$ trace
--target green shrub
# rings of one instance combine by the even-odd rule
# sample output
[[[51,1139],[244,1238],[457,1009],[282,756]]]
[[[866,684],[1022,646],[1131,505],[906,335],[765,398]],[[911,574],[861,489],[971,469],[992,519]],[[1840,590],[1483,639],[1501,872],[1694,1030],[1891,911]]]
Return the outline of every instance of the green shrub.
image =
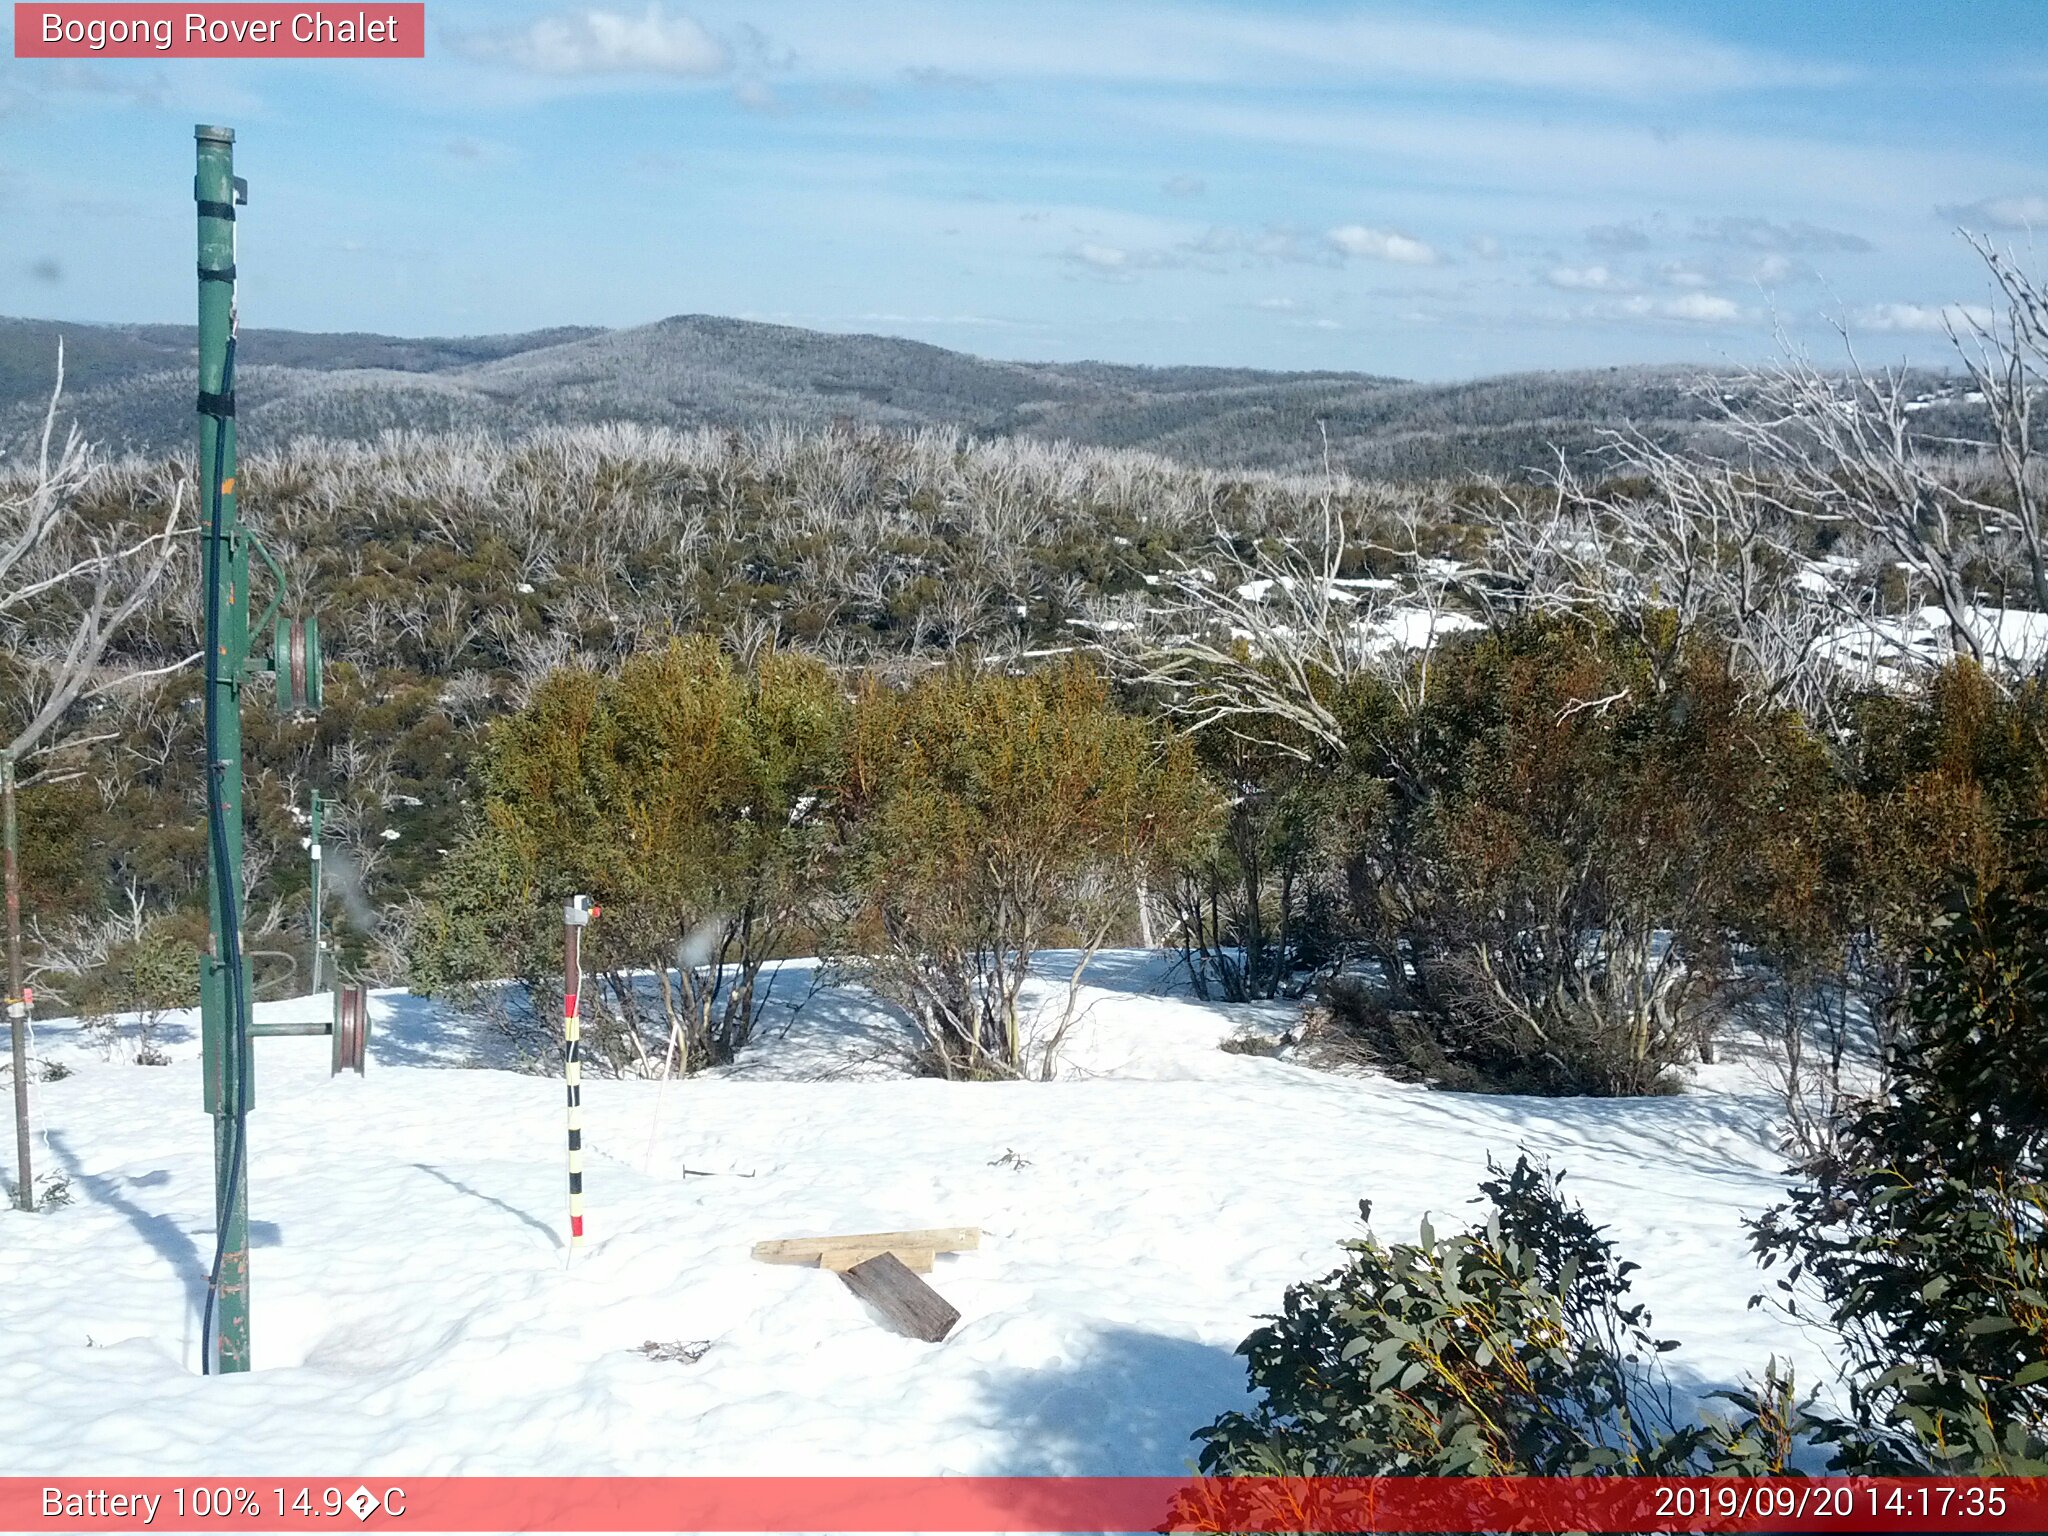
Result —
[[[1425,1222],[1418,1242],[1384,1246],[1370,1236],[1344,1244],[1352,1258],[1322,1281],[1289,1288],[1281,1311],[1240,1346],[1258,1402],[1249,1413],[1228,1413],[1196,1434],[1204,1474],[1285,1476],[1686,1474],[1710,1471],[1777,1472],[1785,1466],[1796,1416],[1790,1381],[1768,1371],[1761,1387],[1724,1395],[1738,1411],[1731,1421],[1682,1423],[1658,1360],[1674,1343],[1654,1337],[1646,1309],[1627,1300],[1631,1271],[1580,1209],[1562,1199],[1560,1178],[1523,1160],[1480,1186],[1493,1208],[1483,1226],[1441,1238]]]
[[[1116,709],[1100,676],[1084,663],[1073,662],[1022,676],[957,668],[927,675],[902,693],[870,680],[857,703],[844,813],[850,822],[857,914],[846,939],[859,975],[916,1021],[928,1069],[946,1076],[1009,1076],[1034,1064],[1019,999],[1038,950],[1064,943],[1090,953],[1132,917],[1141,880],[1200,833],[1209,803],[1186,743]],[[1072,1008],[1036,1045],[1038,1069],[1047,1070]]]
[[[1221,731],[1199,733],[1194,746],[1203,775],[1220,789],[1224,805],[1209,832],[1176,857],[1164,894],[1193,987],[1199,996],[1240,1002],[1304,993],[1314,972],[1341,959],[1345,947],[1336,869],[1343,827],[1356,810],[1345,797],[1363,788],[1356,779],[1324,773],[1312,759]]]
[[[1638,1095],[1661,1090],[1672,1067],[1706,1053],[1731,1001],[1736,939],[1793,873],[1783,858],[1812,819],[1811,804],[1829,785],[1824,756],[1792,715],[1752,707],[1718,655],[1701,648],[1671,664],[1631,637],[1596,623],[1530,620],[1451,644],[1416,664],[1407,685],[1368,688],[1349,707],[1354,767],[1385,790],[1353,825],[1346,877],[1362,946],[1378,962],[1380,1007],[1426,1028],[1439,1055],[1473,1081],[1520,1091]]]
[[[2003,886],[1949,916],[1912,967],[1905,1027],[1892,1046],[1888,1092],[1858,1110],[1827,1153],[1807,1164],[1805,1185],[1753,1226],[1755,1245],[1766,1266],[1787,1263],[1780,1291],[1794,1312],[1811,1311],[1814,1292],[1841,1346],[1852,1385],[1849,1418],[1822,1427],[1845,1467],[1876,1472],[2039,1474],[2048,1470],[2048,1039],[2048,883],[2037,872],[2024,886]]]
[[[1843,754],[1848,789],[1839,820],[1822,831],[1828,866],[1803,903],[1831,932],[1862,938],[1866,962],[1860,971],[1843,970],[1840,979],[1865,1001],[1887,1038],[1902,1026],[1910,965],[1942,913],[1946,895],[1962,888],[1987,892],[2019,881],[2048,854],[2048,686],[2037,681],[2007,690],[1969,661],[1957,661],[1934,675],[1920,696],[1873,695],[1859,701]]]
[[[534,985],[557,971],[560,949],[559,906],[571,893],[590,893],[604,909],[585,937],[584,964],[610,994],[620,1049],[636,1056],[648,1039],[673,1045],[681,1072],[728,1061],[749,1040],[761,1003],[759,973],[807,919],[829,843],[824,803],[839,783],[844,701],[833,674],[810,658],[770,651],[744,669],[706,638],[630,659],[611,677],[571,669],[548,677],[525,709],[494,727],[486,756],[481,814],[435,883],[413,957],[418,987],[442,988],[512,975]],[[636,973],[651,973],[657,999],[644,998]]]
[[[1348,1243],[1350,1262],[1319,1282],[1290,1288],[1281,1311],[1241,1345],[1259,1401],[1198,1431],[1201,1470],[1218,1475],[1762,1474],[1784,1472],[1802,1443],[1827,1452],[1830,1471],[1885,1475],[2048,1475],[2048,1041],[2048,878],[1982,895],[1944,924],[1912,969],[1908,1026],[1894,1047],[1889,1091],[1860,1110],[1787,1203],[1753,1224],[1754,1245],[1767,1268],[1786,1262],[1782,1293],[1795,1316],[1810,1313],[1814,1295],[1839,1342],[1847,1412],[1800,1401],[1772,1362],[1759,1381],[1720,1395],[1735,1411],[1730,1418],[1681,1423],[1657,1361],[1674,1344],[1652,1337],[1648,1315],[1626,1300],[1631,1269],[1547,1175],[1523,1162],[1481,1185],[1494,1208],[1484,1226],[1441,1240],[1425,1224],[1419,1244]]]

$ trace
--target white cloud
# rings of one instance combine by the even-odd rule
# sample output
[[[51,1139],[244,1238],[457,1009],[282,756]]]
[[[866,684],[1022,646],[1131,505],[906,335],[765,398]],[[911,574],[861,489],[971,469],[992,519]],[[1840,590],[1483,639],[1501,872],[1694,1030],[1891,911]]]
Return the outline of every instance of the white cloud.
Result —
[[[1381,230],[1357,224],[1348,224],[1330,230],[1327,237],[1331,244],[1348,255],[1408,265],[1432,265],[1440,259],[1435,249],[1423,241],[1401,233]]]
[[[1854,66],[1801,60],[1724,43],[1703,34],[1606,19],[1599,25],[1493,24],[1325,7],[1303,8],[1293,14],[1157,3],[1109,6],[1056,0],[1021,7],[965,7],[933,0],[900,0],[887,27],[873,26],[858,7],[819,9],[805,29],[807,56],[834,70],[893,72],[906,64],[962,71],[994,79],[1082,79],[1198,85],[1403,80],[1652,102],[1772,87],[1800,88],[1838,85],[1856,76]]]
[[[459,50],[470,56],[557,78],[631,74],[705,79],[725,73],[732,61],[729,48],[694,19],[669,13],[653,3],[639,16],[593,7],[541,18],[522,28],[467,34],[453,40]]]
[[[1072,248],[1068,253],[1069,258],[1083,265],[1102,271],[1114,272],[1127,269],[1131,263],[1131,253],[1122,248],[1093,242],[1084,242]]]
[[[1703,323],[1733,323],[1744,319],[1744,311],[1735,301],[1719,296],[1697,292],[1686,294],[1675,300],[1666,301],[1661,307],[1661,312],[1669,317]]]
[[[1862,308],[1854,317],[1856,324],[1870,330],[1894,332],[1941,333],[1953,328],[1958,332],[1965,332],[1973,325],[1988,325],[1992,319],[1992,312],[1984,306],[1963,304],[1927,305],[1908,303],[1883,303]]]
[[[1467,246],[1481,260],[1497,260],[1504,254],[1504,247],[1498,238],[1490,234],[1481,234],[1468,237]]]
[[[1799,220],[1781,223],[1755,216],[1726,216],[1711,220],[1696,220],[1692,238],[1710,243],[1738,246],[1770,252],[1869,252],[1874,246],[1861,236]]]
[[[1201,177],[1185,174],[1178,174],[1162,183],[1162,189],[1167,195],[1178,198],[1195,198],[1204,195],[1207,189],[1206,183]]]
[[[928,326],[946,326],[1033,331],[1045,329],[1041,323],[968,313],[942,314],[887,312],[868,312],[852,316],[853,323]]]
[[[1121,113],[1130,122],[1188,138],[1325,151],[1355,160],[1392,162],[1412,176],[1513,186],[1518,196],[1654,207],[1682,186],[1693,199],[1778,208],[1854,205],[1876,227],[1897,218],[1901,205],[1930,208],[1946,188],[2017,174],[2018,160],[2000,151],[1861,142],[1853,138],[1764,132],[1703,123],[1667,140],[1628,122],[1575,113],[1512,113],[1474,105],[1456,108],[1390,102],[1355,105],[1295,100],[1244,101],[1219,96],[1195,100],[1133,98]],[[1652,218],[1643,230],[1653,242],[1661,233]]]
[[[1676,297],[1664,298],[1635,297],[1622,302],[1622,311],[1631,317],[1676,320],[1700,324],[1731,324],[1743,322],[1749,316],[1742,306],[1728,298],[1701,292],[1690,292]]]
[[[1711,285],[1712,279],[1705,273],[1687,264],[1679,262],[1666,262],[1658,270],[1658,279],[1668,286],[1687,289],[1702,289]]]
[[[1944,206],[1937,210],[1943,216],[1967,227],[2019,231],[2048,228],[2048,194],[2028,193],[1984,198],[1969,204]]]
[[[1290,312],[1298,310],[1300,306],[1296,300],[1286,297],[1269,297],[1253,301],[1253,307],[1260,310],[1275,312]]]
[[[1214,270],[1260,267],[1286,263],[1334,264],[1338,257],[1324,245],[1307,238],[1297,229],[1275,225],[1254,229],[1216,224],[1195,238],[1182,242],[1171,255],[1162,258],[1161,264],[1193,263]]]
[[[1632,252],[1647,249],[1651,243],[1649,235],[1639,222],[1591,226],[1584,231],[1586,242],[1596,249],[1614,252]]]
[[[1585,291],[1612,291],[1625,285],[1606,266],[1597,264],[1584,267],[1557,266],[1546,272],[1544,279],[1550,286],[1566,290]]]
[[[1215,273],[1254,270],[1285,265],[1340,265],[1348,248],[1395,261],[1422,262],[1436,259],[1427,246],[1402,236],[1378,236],[1391,244],[1391,249],[1366,245],[1353,248],[1285,226],[1248,227],[1218,224],[1186,237],[1167,241],[1149,240],[1133,225],[1130,238],[1106,239],[1099,227],[1076,230],[1091,237],[1061,253],[1068,260],[1099,272],[1134,272],[1142,270],[1193,269]],[[1161,221],[1154,221],[1153,229],[1170,228]]]
[[[990,83],[981,77],[963,72],[932,66],[910,66],[902,70],[902,78],[909,84],[919,89],[939,93],[950,93],[968,95],[985,95],[992,90]]]

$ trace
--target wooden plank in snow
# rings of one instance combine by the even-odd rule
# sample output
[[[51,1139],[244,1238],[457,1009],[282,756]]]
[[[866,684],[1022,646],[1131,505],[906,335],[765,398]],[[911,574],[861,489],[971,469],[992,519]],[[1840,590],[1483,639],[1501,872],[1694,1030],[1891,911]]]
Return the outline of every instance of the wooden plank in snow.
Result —
[[[884,1253],[892,1254],[907,1268],[916,1273],[925,1274],[932,1272],[935,1262],[935,1252],[930,1249],[848,1247],[825,1250],[819,1257],[819,1267],[826,1270],[844,1273],[860,1263]]]
[[[788,1264],[817,1264],[828,1251],[859,1251],[874,1254],[888,1252],[905,1255],[978,1249],[981,1233],[978,1227],[944,1227],[771,1240],[755,1243],[751,1257],[762,1262]]]
[[[958,1311],[898,1259],[894,1253],[885,1251],[842,1272],[841,1278],[855,1294],[877,1310],[899,1333],[931,1343],[941,1342],[961,1318]]]

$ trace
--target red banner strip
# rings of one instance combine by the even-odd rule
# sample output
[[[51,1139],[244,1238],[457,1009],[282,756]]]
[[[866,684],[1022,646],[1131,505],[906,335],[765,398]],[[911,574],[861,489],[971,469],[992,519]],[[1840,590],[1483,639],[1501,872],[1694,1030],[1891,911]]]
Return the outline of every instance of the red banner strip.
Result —
[[[197,4],[21,3],[14,4],[14,51],[16,58],[423,58],[425,53],[425,5],[418,0],[390,2],[349,3],[204,3]]]
[[[1599,1533],[2048,1531],[2048,1478],[1931,1480],[1858,1478],[1276,1479],[939,1477],[529,1478],[0,1478],[0,1529],[199,1531],[624,1532],[1206,1532],[1581,1531]]]

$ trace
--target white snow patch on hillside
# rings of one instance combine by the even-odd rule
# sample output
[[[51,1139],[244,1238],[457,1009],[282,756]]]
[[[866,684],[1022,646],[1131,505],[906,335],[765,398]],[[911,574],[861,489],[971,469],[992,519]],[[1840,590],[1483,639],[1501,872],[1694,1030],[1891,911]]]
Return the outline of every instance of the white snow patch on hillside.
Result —
[[[1948,615],[1938,606],[1925,606],[1902,615],[1845,620],[1820,641],[1816,651],[1839,668],[1871,686],[1889,689],[1904,688],[1913,677],[1949,662],[1958,652]],[[1984,648],[1984,662],[1991,670],[2013,676],[2029,675],[2048,663],[2048,614],[2022,609],[1979,607],[1968,609],[1969,621]]]
[[[1632,1260],[1682,1388],[1730,1385],[1775,1352],[1817,1381],[1822,1365],[1812,1340],[1746,1303],[1763,1286],[1740,1224],[1782,1192],[1767,1100],[1737,1067],[1706,1069],[1695,1092],[1659,1100],[1585,1101],[1455,1095],[1216,1049],[1227,1036],[1284,1028],[1289,1011],[1205,1005],[1170,985],[1161,955],[1099,957],[1059,1081],[955,1085],[894,1074],[888,1011],[794,963],[779,979],[766,1037],[729,1070],[679,1083],[594,1079],[585,1088],[590,1244],[565,1263],[562,1085],[555,1078],[457,1064],[491,1057],[492,1032],[397,991],[375,994],[369,1077],[329,1080],[324,1039],[260,1039],[250,1173],[256,1372],[214,1381],[198,1376],[198,1315],[213,1244],[210,1137],[189,1017],[164,1027],[171,1066],[112,1065],[68,1023],[43,1023],[38,1050],[73,1074],[36,1085],[39,1159],[69,1176],[72,1203],[38,1214],[0,1213],[0,1438],[7,1474],[584,1473],[1178,1473],[1189,1461],[1188,1433],[1244,1398],[1236,1345],[1290,1283],[1333,1268],[1368,1196],[1383,1239],[1411,1238],[1426,1211],[1443,1231],[1466,1219],[1488,1155],[1545,1154]],[[985,1228],[981,1250],[941,1258],[931,1280],[964,1317],[938,1347],[893,1336],[830,1274],[751,1261],[761,1238],[949,1223]],[[696,1364],[646,1359],[645,1341],[709,1341]],[[277,1018],[325,1011],[310,1000],[264,1007]]]
[[[1475,631],[1485,627],[1478,619],[1453,610],[1400,607],[1387,610],[1376,617],[1372,625],[1376,638],[1375,649],[1391,646],[1405,650],[1427,649],[1441,637]]]

